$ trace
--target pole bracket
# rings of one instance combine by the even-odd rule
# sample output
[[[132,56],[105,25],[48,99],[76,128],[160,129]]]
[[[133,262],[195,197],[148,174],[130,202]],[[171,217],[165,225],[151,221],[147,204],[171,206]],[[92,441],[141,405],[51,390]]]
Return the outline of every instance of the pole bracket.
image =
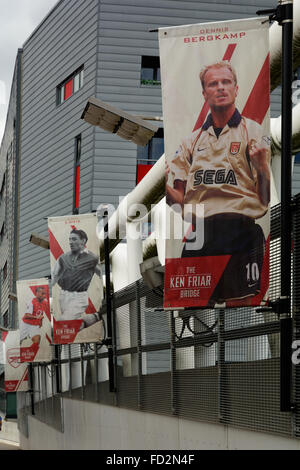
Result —
[[[274,9],[259,10],[255,13],[258,15],[269,15],[269,22],[276,21],[280,24],[281,26],[283,22],[289,21],[293,21],[293,3],[289,1],[284,2],[286,3],[281,3]]]
[[[290,297],[286,296],[282,296],[280,297],[274,301],[270,301],[268,302],[268,306],[256,309],[256,312],[259,313],[271,312],[271,311],[275,313],[279,316],[288,312],[289,312],[290,308]]]

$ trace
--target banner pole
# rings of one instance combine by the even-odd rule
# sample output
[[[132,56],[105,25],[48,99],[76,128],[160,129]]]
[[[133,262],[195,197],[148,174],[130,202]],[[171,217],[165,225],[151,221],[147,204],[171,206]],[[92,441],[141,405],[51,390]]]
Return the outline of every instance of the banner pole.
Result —
[[[291,305],[291,245],[292,223],[291,196],[292,174],[292,98],[291,100],[293,75],[292,60],[293,20],[293,0],[279,1],[278,7],[281,8],[279,24],[282,26],[282,120],[281,124],[282,140],[281,174],[281,302],[282,308],[280,322],[280,410],[283,412],[291,411],[291,388],[292,366],[291,360],[292,330]]]
[[[114,369],[113,344],[112,343],[112,308],[111,301],[110,278],[110,269],[109,246],[109,228],[108,215],[108,211],[105,207],[103,215],[104,229],[104,240],[105,262],[105,267],[106,289],[106,299],[107,321],[107,336],[106,344],[108,348],[108,357],[109,379],[109,388],[110,392],[115,392]]]

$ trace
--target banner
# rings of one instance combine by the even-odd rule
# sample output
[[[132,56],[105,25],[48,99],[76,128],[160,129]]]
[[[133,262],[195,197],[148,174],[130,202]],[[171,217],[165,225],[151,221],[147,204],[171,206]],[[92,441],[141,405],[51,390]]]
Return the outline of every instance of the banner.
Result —
[[[5,367],[5,371],[4,375],[5,379],[5,392],[24,392],[28,391],[28,369],[27,364],[21,362],[20,345],[20,334],[19,329],[15,331],[10,331],[6,333],[2,333],[2,337],[4,344]]]
[[[35,280],[31,280],[17,281],[17,292],[20,336],[21,362],[47,362],[52,360],[51,339],[51,322],[49,292],[49,281],[45,278]]]
[[[257,306],[264,304],[268,296],[269,277],[270,218],[269,213],[270,191],[270,118],[269,114],[270,98],[269,73],[269,25],[265,18],[257,18],[215,23],[209,23],[159,29],[166,165],[166,195],[168,207],[170,237],[166,241],[165,284],[164,308]]]
[[[53,323],[53,340],[55,344],[62,344],[96,342],[101,341],[103,334],[102,325],[98,313],[102,303],[103,291],[101,268],[99,261],[99,241],[96,234],[97,218],[96,214],[78,215],[52,218],[48,219],[51,264]]]

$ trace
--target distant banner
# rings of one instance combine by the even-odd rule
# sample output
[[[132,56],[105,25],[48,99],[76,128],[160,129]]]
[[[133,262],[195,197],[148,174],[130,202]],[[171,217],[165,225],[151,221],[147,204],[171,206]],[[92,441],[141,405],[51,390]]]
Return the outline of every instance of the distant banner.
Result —
[[[46,362],[52,360],[51,339],[51,322],[49,292],[49,279],[43,278],[44,279],[19,281],[17,283],[17,292],[19,319],[21,357],[21,362]]]
[[[99,241],[96,234],[97,218],[96,214],[49,218],[48,223],[51,259],[53,323],[53,339],[55,344],[62,344],[96,342],[103,339],[102,323],[99,319],[98,313],[101,306],[103,295],[103,288],[101,270],[99,259]]]
[[[166,28],[159,29],[166,165],[166,197],[172,219],[169,224],[170,236],[166,241],[165,285],[164,308],[259,306],[264,304],[268,298],[269,278],[270,212],[270,128],[269,41],[268,22],[261,18],[250,19]]]
[[[20,334],[19,329],[15,331],[11,331],[7,333],[2,333],[2,338],[4,342],[5,370],[5,392],[24,392],[28,391],[28,369],[27,364],[21,363],[20,342]]]

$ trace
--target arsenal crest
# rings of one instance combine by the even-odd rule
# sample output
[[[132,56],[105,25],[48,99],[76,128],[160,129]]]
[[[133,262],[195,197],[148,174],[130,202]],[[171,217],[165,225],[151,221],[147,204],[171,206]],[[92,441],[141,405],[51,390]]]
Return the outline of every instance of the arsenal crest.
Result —
[[[231,143],[230,152],[233,156],[234,155],[238,154],[240,150],[241,144],[241,142],[233,142]]]
[[[7,360],[10,365],[14,368],[16,368],[20,367],[20,350],[19,348],[15,348],[13,349],[9,349],[7,352]]]

